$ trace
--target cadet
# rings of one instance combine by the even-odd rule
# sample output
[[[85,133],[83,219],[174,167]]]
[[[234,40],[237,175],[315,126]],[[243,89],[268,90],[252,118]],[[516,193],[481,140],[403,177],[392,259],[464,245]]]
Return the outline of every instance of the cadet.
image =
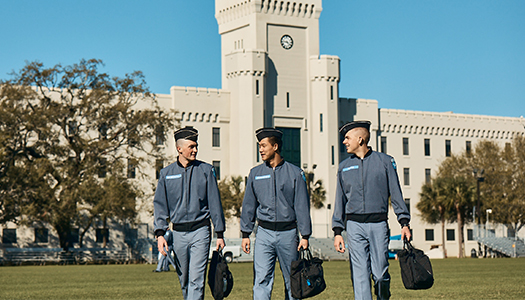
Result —
[[[404,202],[399,182],[394,159],[386,154],[374,151],[368,146],[370,135],[369,129],[371,123],[367,121],[355,121],[343,125],[339,131],[344,137],[344,144],[348,153],[353,154],[348,158],[340,163],[337,178],[336,196],[332,221],[332,228],[334,232],[334,245],[337,251],[344,253],[345,247],[342,232],[346,227],[349,249],[351,273],[355,299],[372,299],[370,277],[371,273],[375,284],[375,293],[378,299],[390,299],[390,276],[388,272],[388,255],[389,233],[387,218],[390,197],[393,209],[402,228],[401,232],[402,238],[410,239],[411,235],[409,228],[410,215]]]
[[[176,147],[179,155],[176,162],[161,170],[154,199],[154,228],[158,243],[158,249],[163,255],[167,255],[164,249],[169,247],[163,236],[168,227],[169,220],[173,223],[173,247],[176,258],[180,261],[181,271],[179,279],[184,299],[204,299],[205,276],[211,240],[210,217],[213,222],[214,228],[217,235],[217,249],[225,247],[223,236],[225,228],[225,222],[214,168],[209,164],[196,160],[198,131],[190,127],[186,127],[175,132]]]
[[[264,163],[251,169],[246,186],[241,215],[242,247],[245,253],[250,253],[250,240],[249,236],[253,230],[256,218],[258,225],[254,247],[254,276],[253,299],[270,299],[273,286],[276,258],[278,258],[285,283],[285,299],[292,299],[290,284],[290,274],[291,262],[298,259],[298,249],[308,247],[308,239],[311,234],[310,206],[305,177],[301,169],[288,162],[284,161],[280,154],[282,143],[282,132],[273,128],[261,128],[256,131],[256,136],[259,143],[259,151]],[[301,242],[298,237],[297,226],[302,236]]]

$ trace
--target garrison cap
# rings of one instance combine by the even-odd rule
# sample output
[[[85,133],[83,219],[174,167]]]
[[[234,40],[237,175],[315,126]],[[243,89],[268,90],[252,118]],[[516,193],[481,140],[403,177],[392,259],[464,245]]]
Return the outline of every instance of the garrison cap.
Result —
[[[339,132],[344,136],[345,136],[347,132],[355,128],[357,128],[361,127],[367,129],[369,132],[371,123],[370,121],[352,121],[354,122],[349,122],[340,127]]]
[[[282,139],[283,132],[274,128],[261,128],[255,131],[256,137],[259,142],[263,139],[267,137],[277,137],[278,139]]]
[[[196,142],[197,142],[198,135],[198,131],[195,128],[186,126],[185,128],[182,128],[176,131],[175,130],[174,136],[175,140],[183,139],[190,140]]]

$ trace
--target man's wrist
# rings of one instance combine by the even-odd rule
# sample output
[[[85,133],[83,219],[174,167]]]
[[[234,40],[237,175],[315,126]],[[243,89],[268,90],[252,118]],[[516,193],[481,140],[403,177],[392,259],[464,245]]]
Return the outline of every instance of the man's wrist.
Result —
[[[344,229],[339,227],[335,227],[333,228],[334,234],[335,236],[340,235],[342,235],[343,230]]]

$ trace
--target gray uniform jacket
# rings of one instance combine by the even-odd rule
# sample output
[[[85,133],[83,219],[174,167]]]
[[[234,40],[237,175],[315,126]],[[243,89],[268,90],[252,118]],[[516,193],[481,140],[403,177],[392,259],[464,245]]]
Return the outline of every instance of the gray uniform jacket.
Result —
[[[225,227],[225,221],[216,178],[213,167],[209,164],[196,160],[185,168],[177,162],[171,164],[160,171],[160,175],[154,198],[154,231],[165,231],[168,227],[168,219],[175,224],[193,223],[206,220],[211,217],[216,232],[224,233]]]
[[[410,216],[402,195],[394,159],[390,156],[370,149],[363,159],[353,155],[340,163],[337,176],[337,185],[332,222],[332,227],[336,233],[340,232],[345,227],[345,219],[364,222],[370,221],[381,221],[386,220],[388,212],[388,199],[390,197],[393,208],[399,222],[408,224]]]
[[[306,238],[310,236],[312,231],[310,212],[310,203],[304,173],[301,169],[285,160],[273,169],[266,162],[251,169],[248,179],[242,206],[241,223],[241,230],[244,235],[253,231],[255,219],[272,223],[287,222],[296,222],[301,235]]]

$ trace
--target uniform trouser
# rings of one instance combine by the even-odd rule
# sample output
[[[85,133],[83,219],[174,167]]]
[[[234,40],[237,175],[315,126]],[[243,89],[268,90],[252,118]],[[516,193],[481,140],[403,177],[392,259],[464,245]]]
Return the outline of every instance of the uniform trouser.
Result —
[[[168,256],[161,255],[163,254],[159,252],[158,257],[158,264],[156,270],[157,272],[168,271],[169,271],[169,261],[167,257]],[[168,255],[171,255],[169,252]]]
[[[390,276],[388,272],[388,246],[389,242],[388,225],[386,221],[375,223],[360,223],[352,221],[347,221],[347,232],[351,272],[355,299],[360,300],[372,300],[370,276],[371,274],[377,288],[383,288],[382,295],[389,294],[389,290]],[[383,299],[381,298],[379,294],[377,299]]]
[[[209,253],[211,238],[210,226],[205,226],[191,232],[179,231],[173,231],[173,245],[175,254],[180,263],[181,273],[179,280],[181,287],[184,300],[204,299],[205,282],[206,270]]]
[[[259,226],[257,232],[254,247],[254,277],[253,300],[264,300],[271,299],[271,295],[274,281],[276,258],[279,260],[280,267],[283,277],[285,285],[285,299],[296,299],[291,296],[290,277],[291,262],[298,259],[298,253],[297,249],[299,241],[297,229],[293,229],[285,231],[275,231],[266,229]]]

